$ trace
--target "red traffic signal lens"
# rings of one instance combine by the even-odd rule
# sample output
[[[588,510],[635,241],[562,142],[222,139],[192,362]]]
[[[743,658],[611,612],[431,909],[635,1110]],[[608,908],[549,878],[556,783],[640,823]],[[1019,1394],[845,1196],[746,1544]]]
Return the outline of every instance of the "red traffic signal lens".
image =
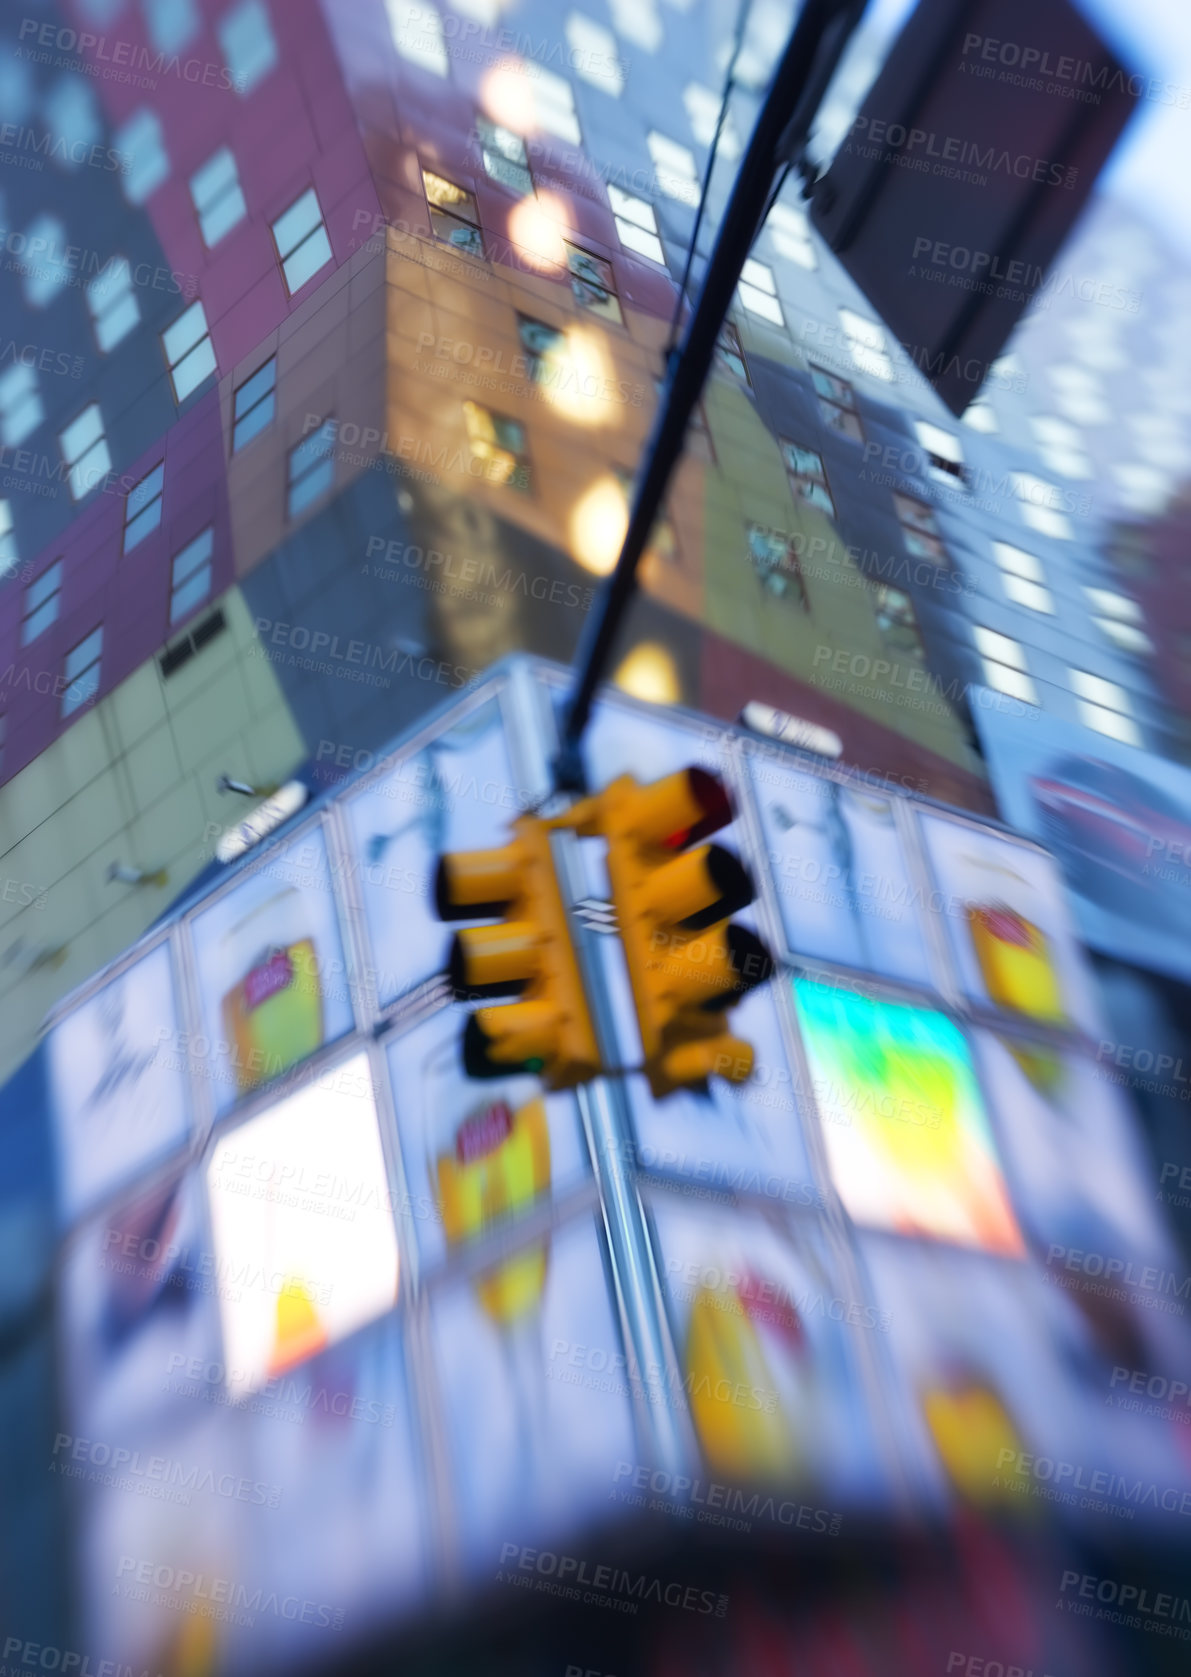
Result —
[[[707,771],[697,767],[691,767],[686,771],[688,795],[700,813],[689,827],[675,831],[663,841],[664,847],[677,850],[701,841],[733,820],[733,813],[726,789],[719,779]]]

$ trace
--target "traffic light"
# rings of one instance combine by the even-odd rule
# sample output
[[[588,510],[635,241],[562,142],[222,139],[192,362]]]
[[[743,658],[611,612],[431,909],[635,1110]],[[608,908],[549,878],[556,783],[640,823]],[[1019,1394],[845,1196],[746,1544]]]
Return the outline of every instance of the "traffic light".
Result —
[[[715,777],[692,767],[644,787],[631,776],[621,776],[590,802],[579,831],[601,831],[607,839],[607,867],[634,996],[647,1074],[656,1097],[715,1075],[740,1083],[752,1075],[752,1046],[731,1035],[722,1021],[725,1010],[770,976],[774,962],[760,939],[749,929],[730,923],[730,916],[753,899],[753,885],[739,859],[718,845],[699,842],[733,819],[725,788]]]
[[[556,880],[547,824],[529,815],[513,823],[513,840],[502,848],[443,855],[436,874],[435,899],[439,917],[447,921],[493,919],[499,924],[466,927],[454,935],[448,962],[448,979],[458,999],[470,1000],[515,995],[518,1001],[482,1008],[470,1015],[463,1037],[464,1070],[470,1078],[494,1078],[521,1070],[540,1074],[550,1088],[567,1088],[596,1074],[599,1057],[568,925],[567,914]]]

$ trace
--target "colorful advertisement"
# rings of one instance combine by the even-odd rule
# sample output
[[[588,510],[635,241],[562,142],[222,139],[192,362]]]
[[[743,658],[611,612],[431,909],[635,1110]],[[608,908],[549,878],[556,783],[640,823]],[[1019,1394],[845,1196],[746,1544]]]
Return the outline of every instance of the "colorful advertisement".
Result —
[[[187,1138],[187,1080],[182,1059],[169,943],[161,944],[65,1017],[48,1035],[48,1060],[58,1164],[61,1214],[69,1222],[184,1143]]]
[[[370,941],[379,1005],[384,1007],[444,970],[454,927],[441,921],[432,898],[438,859],[443,853],[499,847],[508,841],[510,824],[528,809],[529,795],[515,782],[500,702],[494,698],[455,722],[420,751],[399,760],[390,772],[345,800],[343,807],[351,835],[351,872],[357,884]]]
[[[430,1266],[499,1225],[509,1223],[563,1196],[590,1176],[590,1166],[576,1098],[573,1092],[548,1093],[537,1077],[521,1073],[480,1082],[466,1077],[462,1066],[461,1041],[468,1011],[453,1004],[392,1041],[388,1054],[406,1188],[422,1262]]]
[[[382,1147],[367,1055],[359,1052],[219,1139],[212,1150],[206,1173],[216,1258],[223,1274],[247,1277],[243,1287],[221,1289],[220,1304],[227,1389],[238,1397],[299,1365],[394,1306],[397,1298],[399,1261],[393,1202]]]
[[[816,776],[768,757],[749,756],[749,774],[761,816],[769,867],[789,951],[795,954],[853,966],[924,985],[932,981],[922,929],[924,891],[911,881],[897,823],[895,798],[875,788]]]
[[[878,999],[797,978],[793,988],[833,1178],[847,1211],[859,1223],[1016,1256],[1024,1251],[966,1041],[957,1026],[941,1012]]]
[[[955,963],[962,992],[973,1004],[1002,1009],[1049,1026],[1075,1028],[1098,1037],[1102,1028],[1092,978],[1069,919],[1059,874],[1050,858],[1034,847],[944,816],[921,812],[923,839],[937,888],[934,900]]]
[[[353,1008],[322,829],[311,826],[266,854],[259,865],[246,872],[232,889],[195,917],[191,928],[206,1050],[197,1072],[212,1081],[216,1112],[221,1115],[239,1099],[306,1058],[353,1027]]]
[[[706,1472],[714,1479],[757,1484],[816,1497],[837,1508],[842,1501],[871,1506],[885,1503],[888,1491],[871,1428],[871,1413],[857,1361],[864,1338],[888,1331],[875,1307],[853,1296],[855,1290],[833,1270],[818,1232],[771,1215],[728,1208],[694,1208],[655,1190],[648,1200],[673,1341]],[[773,1525],[786,1522],[776,1509]]]
[[[1057,860],[1070,891],[1082,935],[1090,945],[1116,958],[1191,981],[1191,771],[1182,765],[1097,734],[1091,750],[1089,729],[1032,709],[1028,719],[1015,719],[998,706],[973,702],[973,710],[1004,820],[1045,845]]]
[[[484,1581],[492,1582],[500,1569],[503,1545],[546,1544],[577,1530],[589,1531],[615,1518],[613,1495],[619,1464],[639,1461],[625,1353],[602,1241],[595,1218],[584,1214],[474,1278],[459,1278],[435,1292],[430,1327],[446,1447],[465,1562]],[[536,1286],[509,1285],[506,1278],[529,1268],[537,1278]]]

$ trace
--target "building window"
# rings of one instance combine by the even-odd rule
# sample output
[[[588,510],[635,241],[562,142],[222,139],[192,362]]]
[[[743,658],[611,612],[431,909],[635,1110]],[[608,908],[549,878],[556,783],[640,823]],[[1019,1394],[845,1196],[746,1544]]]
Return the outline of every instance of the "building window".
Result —
[[[28,305],[39,309],[47,306],[70,281],[71,271],[66,259],[67,239],[65,226],[57,218],[47,214],[41,214],[34,219],[25,231],[26,248],[39,252],[26,269],[22,283]]]
[[[208,527],[182,549],[173,559],[171,573],[170,623],[174,624],[210,594],[212,579],[213,528]]]
[[[889,650],[922,661],[925,655],[921,634],[911,599],[904,591],[882,583],[872,584],[874,611],[879,632]]]
[[[79,502],[111,471],[111,461],[99,406],[91,402],[77,418],[60,433],[59,444],[68,473],[68,482],[72,498]]]
[[[272,225],[273,236],[289,294],[293,295],[315,274],[332,259],[332,250],[315,190],[311,187],[297,199]]]
[[[64,687],[60,714],[63,719],[72,714],[94,697],[99,686],[103,631],[100,625],[67,654],[63,667]]]
[[[10,504],[6,499],[0,499],[0,575],[10,575],[18,559],[15,531]]]
[[[234,157],[230,149],[225,146],[216,151],[190,179],[189,187],[205,245],[211,249],[246,216],[247,212]]]
[[[1058,506],[1063,493],[1055,486],[1029,473],[1013,472],[1011,477],[1024,522],[1041,533],[1060,539],[1072,539],[1073,531],[1070,522]]]
[[[202,304],[196,300],[162,335],[162,342],[170,372],[176,400],[179,404],[216,370],[216,361]]]
[[[53,624],[59,616],[62,567],[61,560],[56,560],[34,581],[25,590],[22,607],[21,644],[27,646]]]
[[[293,519],[325,494],[332,487],[334,476],[335,421],[327,419],[320,428],[301,440],[289,453],[287,468],[287,515]]]
[[[771,209],[765,226],[778,254],[806,269],[814,270],[818,263],[806,214],[796,207],[776,202]]]
[[[565,28],[567,42],[571,49],[570,61],[579,77],[613,97],[618,97],[623,90],[624,80],[615,37],[606,29],[581,13],[573,12],[568,16]]]
[[[422,179],[428,204],[431,230],[437,240],[482,260],[485,254],[475,197],[471,192],[430,171],[422,170]]]
[[[818,399],[821,416],[830,429],[857,442],[864,442],[864,437],[856,402],[855,392],[851,384],[811,363],[812,380]]]
[[[422,0],[385,0],[391,35],[398,54],[409,62],[444,79],[448,74],[449,66],[441,16],[435,7]]]
[[[655,214],[650,204],[623,191],[609,183],[607,190],[618,236],[624,247],[646,257],[661,266],[665,266],[664,251],[659,238]]]
[[[886,382],[891,382],[894,376],[892,363],[887,349],[885,333],[878,324],[842,306],[839,313],[849,351],[854,364],[868,375]]]
[[[76,76],[67,74],[59,77],[43,100],[42,113],[53,144],[50,153],[58,165],[69,170],[77,168],[85,159],[90,148],[98,144],[103,135],[91,89]]]
[[[661,44],[663,36],[662,24],[656,9],[655,0],[608,0],[614,28],[625,38],[649,52],[656,52]]]
[[[929,474],[937,480],[951,487],[957,485],[966,489],[963,451],[959,438],[951,432],[926,421],[915,421],[915,428],[919,443],[925,455]]]
[[[232,452],[236,453],[265,429],[273,420],[275,413],[275,390],[276,360],[274,356],[239,386],[234,395]]]
[[[142,107],[112,136],[112,150],[122,157],[124,166],[121,182],[125,196],[134,205],[142,205],[169,176],[170,162],[165,147],[160,123],[156,114],[150,108]]]
[[[995,559],[1000,569],[1003,588],[1007,598],[1016,603],[1045,614],[1054,614],[1053,598],[1048,588],[1044,586],[1045,576],[1040,562],[1036,557],[1010,544],[994,541],[992,545]]]
[[[717,358],[720,364],[742,383],[751,389],[751,380],[742,344],[736,326],[726,321],[717,340]]]
[[[569,81],[535,63],[525,70],[532,93],[532,109],[536,127],[576,145],[583,143],[575,109],[573,89]]]
[[[529,376],[536,384],[547,385],[556,383],[567,368],[569,359],[566,335],[563,330],[530,317],[518,315],[518,335],[529,366]]]
[[[134,293],[130,264],[125,257],[116,257],[86,286],[86,296],[98,346],[101,352],[107,353],[125,338],[140,321],[140,309]]]
[[[164,462],[160,463],[133,487],[126,496],[123,550],[126,554],[160,524],[162,515]]]
[[[750,560],[759,577],[763,587],[775,595],[782,596],[790,592],[796,596],[804,610],[809,610],[809,603],[799,562],[790,537],[783,533],[750,523],[748,527],[748,548]]]
[[[962,417],[962,421],[973,429],[984,434],[995,434],[1000,430],[995,411],[987,400],[976,400],[969,405]]]
[[[534,187],[523,139],[512,131],[493,122],[483,115],[477,115],[476,130],[484,169],[488,177],[523,197],[533,193]]]
[[[154,48],[158,53],[171,54],[177,53],[193,39],[199,28],[199,20],[194,0],[147,0],[145,9],[147,26]]]
[[[1077,705],[1081,720],[1092,729],[1125,743],[1141,747],[1141,735],[1132,717],[1132,708],[1128,693],[1119,685],[1085,671],[1072,668],[1069,672],[1071,687],[1077,697]]]
[[[699,84],[691,83],[684,89],[683,100],[694,137],[703,147],[710,147],[714,141],[722,103],[721,95]],[[728,162],[740,156],[741,146],[739,138],[730,113],[724,122],[719,141],[718,154]]]
[[[907,551],[914,556],[941,562],[947,561],[947,554],[933,509],[927,504],[905,495],[895,492],[893,496],[894,507],[902,530],[902,538]]]
[[[780,444],[790,486],[797,498],[820,509],[831,518],[835,518],[835,507],[829,488],[822,459],[819,454],[783,439]]]
[[[655,169],[655,178],[658,189],[666,195],[693,207],[697,206],[700,193],[700,183],[694,154],[684,146],[655,131],[650,131],[647,136],[647,143]]]
[[[246,96],[269,74],[278,62],[278,51],[270,24],[268,11],[261,0],[246,1],[225,15],[218,25],[217,32],[226,65],[234,85],[241,96]]]
[[[1032,419],[1031,424],[1041,456],[1049,468],[1067,477],[1085,479],[1095,476],[1093,464],[1083,447],[1082,435],[1078,428],[1068,420],[1051,416],[1039,416]]]
[[[1094,620],[1100,630],[1118,649],[1131,654],[1146,655],[1154,652],[1154,644],[1142,627],[1144,620],[1142,609],[1135,600],[1110,590],[1085,586],[1084,591],[1095,614]]]
[[[38,392],[38,382],[36,370],[22,362],[14,361],[12,365],[0,375],[0,438],[5,446],[17,447],[38,428],[44,419],[44,408]]]
[[[750,258],[744,262],[738,288],[738,295],[741,305],[750,313],[780,327],[785,325],[783,312],[777,294],[775,278],[772,269],[757,260]]]
[[[524,428],[520,423],[508,417],[496,414],[470,401],[463,406],[472,459],[485,465],[484,477],[490,482],[529,493],[531,483]]]
[[[1037,694],[1029,674],[1023,647],[1008,636],[981,626],[974,626],[973,633],[976,646],[982,657],[985,681],[991,688],[1028,703],[1037,705]]]
[[[565,247],[573,294],[580,305],[604,319],[619,324],[624,323],[610,263],[568,243]]]

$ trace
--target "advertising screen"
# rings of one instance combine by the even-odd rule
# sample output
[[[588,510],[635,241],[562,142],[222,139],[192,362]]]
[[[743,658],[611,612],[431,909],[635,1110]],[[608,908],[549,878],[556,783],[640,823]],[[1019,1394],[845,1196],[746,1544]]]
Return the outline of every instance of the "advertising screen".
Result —
[[[400,758],[389,772],[344,801],[344,809],[351,836],[351,866],[363,907],[380,1006],[386,1006],[444,969],[453,928],[439,920],[432,897],[438,857],[444,853],[497,847],[508,841],[510,823],[526,810],[529,798],[515,782],[500,704],[494,699],[457,721],[417,753]]]
[[[52,1112],[57,1148],[60,1202],[63,1218],[69,1221],[170,1152],[182,1146],[187,1138],[187,1088],[177,1023],[176,1003],[169,945],[164,942],[76,1008],[51,1031],[48,1041]]]
[[[228,1389],[239,1396],[298,1365],[393,1306],[397,1296],[399,1259],[393,1209],[367,1058],[360,1052],[225,1135],[213,1147],[206,1173],[216,1257],[222,1273],[248,1277],[244,1287],[221,1289],[220,1304]]]
[[[269,852],[226,893],[193,919],[192,935],[207,1054],[198,1070],[212,1081],[216,1114],[352,1028],[353,1010],[322,830],[310,828]]]
[[[547,1093],[538,1077],[520,1074],[478,1082],[464,1076],[460,1044],[468,1012],[452,1005],[392,1041],[388,1055],[407,1194],[422,1262],[431,1265],[501,1223],[508,1223],[562,1195],[589,1175],[588,1157],[575,1096],[572,1092]]]
[[[845,1206],[857,1222],[1014,1255],[1024,1251],[969,1052],[962,1033],[944,1014],[796,979],[794,992],[833,1177]]]
[[[874,1307],[853,1296],[853,1288],[834,1271],[818,1229],[734,1208],[693,1208],[657,1190],[650,1195],[650,1209],[683,1394],[691,1412],[706,1471],[715,1479],[794,1490],[837,1506],[841,1500],[872,1504],[885,1501],[886,1490],[857,1359],[863,1338],[888,1330]]]
[[[1058,873],[1050,858],[1032,847],[930,812],[920,816],[924,842],[937,886],[937,906],[964,993],[972,1003],[1004,1009],[1048,1025],[1074,1027],[1099,1036],[1100,1024],[1091,976],[1070,922]]]

